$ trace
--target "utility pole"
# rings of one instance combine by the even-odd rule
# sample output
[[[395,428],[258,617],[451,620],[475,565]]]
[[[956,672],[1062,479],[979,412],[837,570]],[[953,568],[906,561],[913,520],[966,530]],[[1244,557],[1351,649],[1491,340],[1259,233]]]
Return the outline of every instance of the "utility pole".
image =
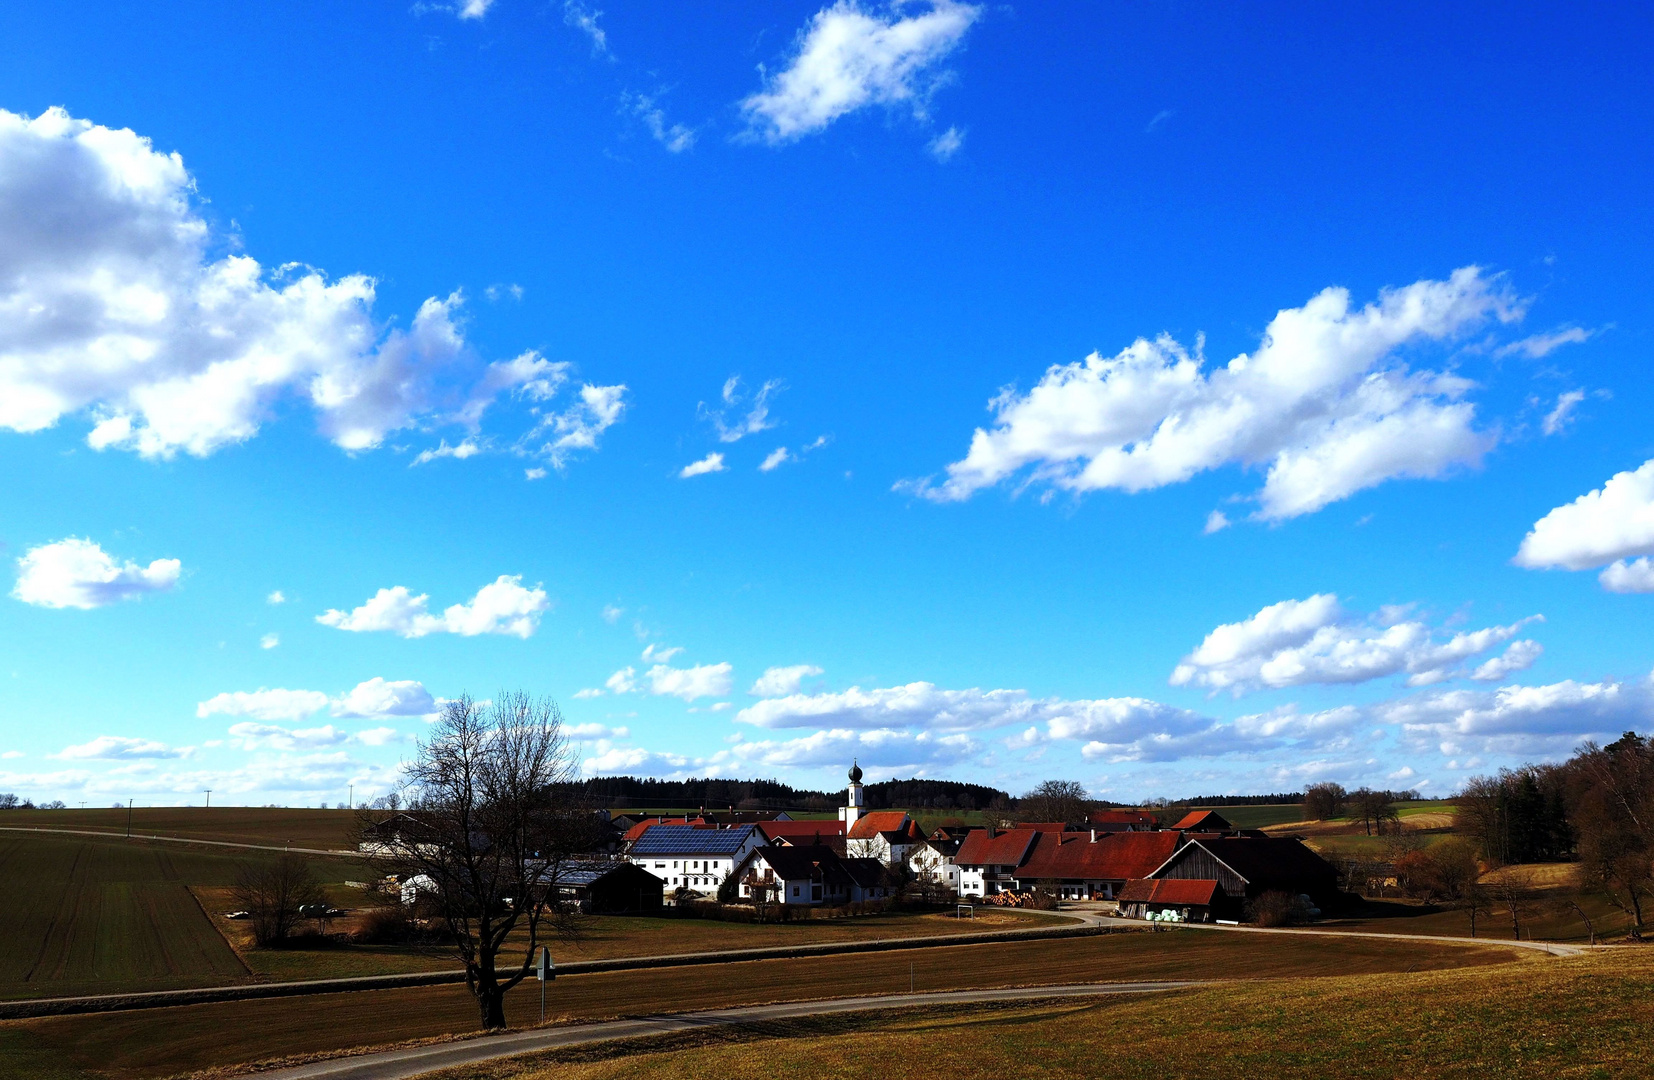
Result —
[[[129,797],[129,812],[126,833],[126,838],[131,838],[132,820],[132,813],[133,799]]]
[[[349,794],[347,800],[347,805],[352,809],[354,809],[353,787],[353,783],[348,785],[348,790]]]
[[[204,791],[206,798],[205,802],[206,808],[210,808],[210,796],[213,789],[204,789]]]

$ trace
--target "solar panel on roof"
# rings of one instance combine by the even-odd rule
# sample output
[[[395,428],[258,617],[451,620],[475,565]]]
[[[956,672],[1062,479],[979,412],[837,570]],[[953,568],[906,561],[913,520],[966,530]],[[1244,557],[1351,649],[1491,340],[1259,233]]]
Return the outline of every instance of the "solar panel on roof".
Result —
[[[699,829],[688,826],[655,825],[646,830],[634,843],[631,851],[632,855],[671,854],[692,854],[731,855],[739,851],[748,840],[755,827],[750,825],[732,829]]]

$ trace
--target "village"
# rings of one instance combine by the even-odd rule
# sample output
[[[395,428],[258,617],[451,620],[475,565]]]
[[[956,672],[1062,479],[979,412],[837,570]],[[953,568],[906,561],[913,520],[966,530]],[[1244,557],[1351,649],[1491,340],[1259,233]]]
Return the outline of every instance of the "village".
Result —
[[[563,861],[546,872],[555,876],[547,895],[589,914],[643,914],[700,903],[747,905],[783,918],[806,909],[880,910],[901,900],[916,905],[1004,906],[1054,909],[1064,902],[1088,902],[1118,916],[1167,922],[1236,923],[1248,918],[1265,897],[1309,917],[1339,905],[1338,871],[1300,839],[1235,827],[1213,810],[1193,810],[1164,828],[1150,812],[1114,809],[1089,810],[1085,823],[1010,821],[979,827],[948,825],[925,832],[905,810],[864,810],[863,770],[852,764],[844,801],[835,819],[796,819],[785,811],[704,811],[690,815],[616,814],[603,852]],[[405,903],[436,884],[429,879],[410,878],[401,885]],[[401,814],[379,828],[406,827],[413,819]],[[371,855],[379,843],[371,829],[362,846]]]

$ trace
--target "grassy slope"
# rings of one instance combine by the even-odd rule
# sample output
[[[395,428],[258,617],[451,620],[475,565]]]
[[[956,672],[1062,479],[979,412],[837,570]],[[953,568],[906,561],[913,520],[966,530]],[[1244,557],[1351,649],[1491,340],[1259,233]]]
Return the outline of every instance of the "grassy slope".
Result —
[[[1501,964],[1512,959],[1510,951],[1402,942],[1275,937],[1184,930],[1048,942],[989,944],[915,951],[566,977],[553,982],[548,1002],[550,1015],[573,1019],[691,1010],[732,1004],[907,991],[911,963],[915,985],[922,990],[1103,980],[1261,978],[1436,969],[1468,964]],[[25,1037],[52,1059],[123,1080],[137,1080],[234,1063],[474,1031],[477,1015],[463,987],[452,986],[214,1004],[117,1014],[64,1017],[0,1024],[0,1044]],[[507,1017],[517,1025],[537,1017],[537,990],[531,983],[511,995]]]
[[[1646,1034],[1654,1020],[1654,999],[1645,990],[1654,974],[1654,952],[1639,950],[1483,969],[1218,987],[1147,998],[801,1023],[794,1038],[776,1039],[786,1028],[698,1037],[709,1045],[677,1050],[611,1047],[438,1074],[444,1080],[611,1080],[667,1076],[689,1080],[789,1080],[825,1076],[932,1075],[959,1078],[1090,1077],[1131,1080],[1249,1076],[1340,1080],[1344,1078],[1645,1077],[1651,1074]],[[891,1068],[893,1062],[923,1062],[922,1069]],[[608,1060],[569,1061],[602,1053]]]

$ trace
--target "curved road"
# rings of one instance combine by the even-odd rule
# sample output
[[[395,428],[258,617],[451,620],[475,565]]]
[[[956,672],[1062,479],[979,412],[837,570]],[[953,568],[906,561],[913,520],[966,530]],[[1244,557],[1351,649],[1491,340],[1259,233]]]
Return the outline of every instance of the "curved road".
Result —
[[[454,1042],[328,1060],[295,1067],[257,1073],[259,1080],[403,1080],[441,1069],[474,1064],[527,1053],[600,1042],[814,1016],[909,1007],[976,1004],[1151,993],[1202,985],[1201,981],[1151,982],[1073,985],[859,997],[747,1007],[527,1030]]]

